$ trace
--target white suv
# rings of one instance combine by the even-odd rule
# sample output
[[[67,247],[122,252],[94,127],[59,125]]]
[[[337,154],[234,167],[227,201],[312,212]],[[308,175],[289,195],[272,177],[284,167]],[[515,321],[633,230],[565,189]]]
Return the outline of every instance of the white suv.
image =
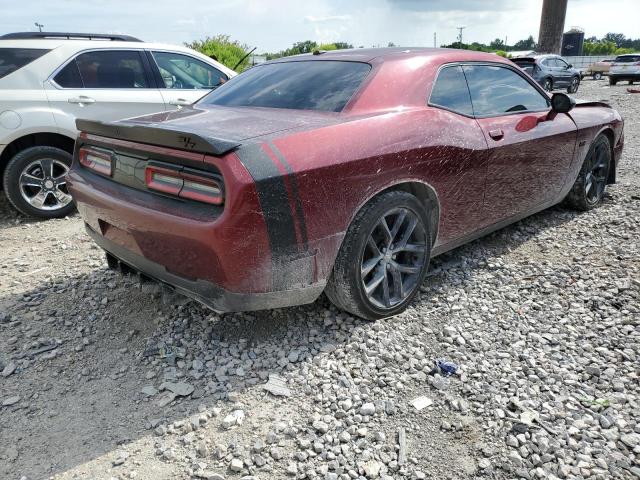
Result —
[[[46,218],[65,216],[74,210],[74,206],[66,189],[65,175],[70,165],[77,131],[75,125],[76,118],[108,121],[179,108],[192,103],[236,74],[211,58],[185,47],[146,43],[129,36],[113,35],[27,32],[0,36],[0,173],[5,194],[16,208],[25,214]]]
[[[617,56],[611,65],[609,71],[609,84],[614,85],[619,81],[628,81],[630,85],[635,81],[640,81],[640,53],[636,53],[634,54],[625,54]]]

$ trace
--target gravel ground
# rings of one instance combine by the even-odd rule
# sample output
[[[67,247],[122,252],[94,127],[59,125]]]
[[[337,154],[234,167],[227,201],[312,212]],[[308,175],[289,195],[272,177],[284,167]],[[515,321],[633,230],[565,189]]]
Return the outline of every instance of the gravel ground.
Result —
[[[194,304],[164,306],[152,288],[138,289],[136,283],[107,271],[103,256],[84,234],[79,217],[38,223],[14,214],[2,199],[0,206],[0,479],[266,479],[295,478],[323,479],[522,478],[640,478],[640,139],[640,95],[626,94],[626,86],[585,80],[578,97],[610,100],[626,118],[626,147],[618,179],[600,209],[581,215],[557,206],[435,260],[420,297],[404,315],[369,324],[335,311],[324,298],[311,306],[251,314],[217,315]],[[434,361],[441,357],[459,364],[458,373],[448,378],[434,371]]]

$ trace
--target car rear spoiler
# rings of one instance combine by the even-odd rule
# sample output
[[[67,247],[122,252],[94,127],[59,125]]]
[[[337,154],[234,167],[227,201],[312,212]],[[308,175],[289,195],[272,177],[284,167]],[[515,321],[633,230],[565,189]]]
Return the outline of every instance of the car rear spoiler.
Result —
[[[231,140],[213,137],[192,132],[186,132],[158,126],[147,126],[136,124],[129,124],[125,121],[119,122],[105,122],[76,119],[76,126],[79,131],[100,136],[178,149],[219,156],[239,147],[241,143]]]
[[[577,101],[576,102],[575,107],[599,107],[612,108],[610,104],[604,101],[601,100],[599,101],[579,100]]]

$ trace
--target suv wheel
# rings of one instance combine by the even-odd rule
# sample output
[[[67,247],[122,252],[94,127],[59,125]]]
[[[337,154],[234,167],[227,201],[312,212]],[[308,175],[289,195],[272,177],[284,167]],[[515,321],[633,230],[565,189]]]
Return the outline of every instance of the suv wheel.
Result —
[[[550,92],[553,90],[553,86],[552,81],[550,78],[545,78],[542,84],[543,89],[546,91]]]
[[[372,320],[392,316],[404,311],[420,288],[427,270],[431,251],[431,239],[426,208],[416,197],[406,192],[393,191],[379,195],[360,210],[348,230],[335,262],[325,293],[335,306],[365,319]]]
[[[610,75],[609,80],[609,85],[615,85],[617,84],[617,80],[613,78]]]
[[[5,193],[12,205],[25,215],[43,218],[56,218],[63,217],[74,211],[75,206],[67,189],[65,176],[71,164],[72,156],[67,152],[58,148],[45,146],[38,146],[25,149],[14,156],[9,162],[5,170],[3,184]]]
[[[580,80],[579,76],[574,76],[571,80],[571,82],[567,90],[568,93],[573,94],[577,92],[579,87],[580,81]]]

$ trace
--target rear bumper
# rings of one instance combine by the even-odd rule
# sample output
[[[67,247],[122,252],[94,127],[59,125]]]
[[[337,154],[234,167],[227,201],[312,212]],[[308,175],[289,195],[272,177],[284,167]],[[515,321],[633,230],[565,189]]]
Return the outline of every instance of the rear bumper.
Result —
[[[262,293],[240,293],[228,291],[214,283],[200,279],[196,280],[191,280],[169,272],[164,266],[135,253],[109,240],[85,224],[86,230],[94,242],[114,258],[136,272],[171,287],[180,293],[220,313],[243,311],[265,310],[309,303],[315,301],[324,289],[325,284],[316,284],[291,290]]]
[[[640,73],[625,73],[609,72],[608,76],[609,74],[610,79],[621,81],[626,81],[631,80],[636,81],[640,81]]]

